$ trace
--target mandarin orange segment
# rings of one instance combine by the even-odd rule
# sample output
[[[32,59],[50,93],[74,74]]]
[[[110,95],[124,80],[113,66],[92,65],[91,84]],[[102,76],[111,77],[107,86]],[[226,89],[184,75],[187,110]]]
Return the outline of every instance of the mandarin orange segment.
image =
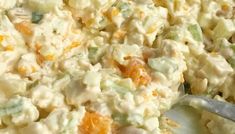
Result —
[[[148,73],[144,65],[140,60],[136,59],[130,59],[130,60],[127,66],[123,67],[120,68],[120,69],[126,78],[127,77],[128,77],[132,79],[134,83],[138,86],[143,85],[147,85],[151,80],[151,78]]]
[[[79,131],[80,130],[82,134],[108,134],[111,130],[112,120],[108,117],[103,116],[97,113],[90,112],[86,112],[81,124],[79,127]]]

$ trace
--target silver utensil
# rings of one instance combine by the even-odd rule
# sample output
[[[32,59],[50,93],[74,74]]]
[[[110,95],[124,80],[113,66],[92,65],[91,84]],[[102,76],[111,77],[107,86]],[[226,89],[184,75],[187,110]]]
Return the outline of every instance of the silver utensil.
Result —
[[[163,117],[166,117],[178,123],[179,123],[180,127],[170,127],[169,125],[169,129],[175,134],[208,134],[208,131],[205,125],[203,125],[201,121],[200,122],[201,116],[201,111],[204,110],[209,112],[214,113],[229,120],[234,121],[234,125],[235,123],[235,105],[230,103],[217,100],[209,98],[205,96],[191,95],[185,93],[185,89],[183,85],[182,84],[179,88],[180,96],[179,98],[170,110],[166,111],[163,115]]]
[[[235,122],[235,105],[227,102],[220,101],[203,96],[191,95],[186,95],[182,97],[181,98],[175,105],[186,105],[191,106],[195,108],[205,110],[209,112],[214,113],[222,117],[226,118]]]

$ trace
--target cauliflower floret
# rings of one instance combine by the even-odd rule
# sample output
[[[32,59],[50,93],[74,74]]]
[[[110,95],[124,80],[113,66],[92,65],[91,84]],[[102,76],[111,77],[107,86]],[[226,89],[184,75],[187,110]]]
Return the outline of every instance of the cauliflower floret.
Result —
[[[27,3],[30,8],[34,10],[36,10],[42,12],[47,12],[51,11],[56,7],[61,7],[63,5],[63,1],[61,0],[27,0]]]
[[[101,28],[107,25],[107,21],[105,19],[103,12],[107,10],[108,8],[112,6],[112,4],[116,1],[114,0],[68,0],[68,5],[73,8],[72,10],[73,16],[74,14],[75,19],[81,19],[82,21],[82,23],[84,23],[86,27],[99,28]]]
[[[55,13],[51,13],[45,14],[43,18],[39,24],[34,26],[34,33],[31,38],[26,40],[32,49],[37,53],[38,53],[38,56],[41,60],[41,62],[47,61],[52,62],[58,60],[59,57],[64,56],[64,58],[69,58],[78,53],[80,53],[80,51],[72,51],[78,48],[81,44],[81,42],[83,34],[78,30],[74,30],[74,27],[75,23],[70,12],[62,10],[56,9]],[[56,27],[59,25],[61,27]]]
[[[39,107],[48,111],[50,111],[55,108],[60,107],[65,107],[64,98],[63,94],[59,93],[61,92],[53,91],[53,89],[46,87],[48,86],[43,85],[39,85],[35,87],[34,87],[31,92],[30,95],[31,98],[33,103]]]
[[[11,96],[17,94],[23,94],[26,90],[27,83],[26,81],[21,79],[19,75],[12,74],[8,73],[10,74],[5,74],[1,76],[0,77],[0,86],[2,91],[4,92],[6,96]]]
[[[207,55],[202,55],[201,60],[201,67],[198,71],[199,75],[203,76],[207,78],[211,86],[221,85],[224,82],[225,78],[233,72],[233,70],[231,66],[229,64],[222,56],[215,54],[211,54]]]
[[[3,134],[18,134],[17,129],[16,129],[13,127],[6,127],[8,128],[0,129],[0,133]]]
[[[119,130],[118,134],[147,134],[147,130],[146,132],[145,130],[141,128],[137,128],[134,126],[127,126],[129,127],[125,127]]]
[[[32,76],[34,78],[40,77],[39,76],[40,74],[39,69],[40,71],[40,66],[38,64],[36,60],[36,55],[33,53],[29,53],[22,55],[20,61],[19,60],[17,69],[20,74],[24,76]],[[35,76],[36,73],[36,77]]]
[[[92,71],[88,71],[85,75],[83,82],[85,84],[89,87],[87,88],[94,88],[92,87],[97,88],[98,92],[99,91],[101,78],[101,74],[98,72]]]
[[[84,107],[80,107],[78,110],[70,111],[68,109],[62,108],[56,109],[51,112],[46,118],[39,121],[40,122],[35,122],[31,123],[24,127],[19,129],[20,134],[42,134],[40,133],[47,134],[55,134],[60,133],[69,134],[73,134],[78,133],[78,125],[81,123],[86,111]]]
[[[157,117],[153,117],[146,119],[144,123],[144,124],[147,129],[147,130],[152,131],[155,129],[157,129],[159,126],[159,122]]]
[[[90,88],[85,88],[87,87],[83,84],[81,80],[74,80],[76,81],[72,81],[65,90],[65,93],[67,104],[74,105],[74,106],[78,106],[88,101],[92,101],[96,99],[98,95],[99,91],[100,93],[100,89],[98,90],[94,90]]]
[[[50,131],[49,130],[46,125],[40,122],[34,122],[32,123],[31,123],[25,127],[19,129],[19,133],[22,134],[54,134]]]
[[[58,91],[59,90],[63,90],[66,86],[67,88],[68,84],[72,81],[71,80],[69,75],[64,75],[63,77],[57,80],[53,83],[53,89],[54,89]]]
[[[161,82],[168,85],[169,86],[171,86],[171,88],[176,89],[178,88],[178,85],[179,83],[184,81],[183,77],[183,73],[186,69],[186,65],[184,61],[176,58],[170,58],[165,56],[161,56],[163,57],[153,58],[148,59],[148,64],[153,70],[154,71],[153,74],[155,78],[155,79],[162,80]],[[164,77],[165,75],[166,79]],[[163,81],[166,80],[168,81]],[[170,80],[170,84],[169,82]]]
[[[142,57],[142,55],[141,48],[137,45],[128,45],[125,44],[121,45],[113,45],[113,51],[112,55],[115,60],[120,64],[124,65],[128,64],[128,61],[124,58],[133,57]]]
[[[233,97],[234,101],[235,99],[234,87],[235,85],[235,74],[234,74],[231,76],[226,78],[226,79],[224,83],[220,88],[219,90],[223,93],[223,97],[226,99],[229,97]]]
[[[15,65],[17,62],[20,55],[26,52],[25,42],[24,41],[22,37],[12,24],[7,17],[8,16],[0,16],[1,21],[0,26],[0,65],[4,68],[1,68],[0,74],[8,71],[12,71],[13,70]]]
[[[0,3],[0,12],[7,9],[13,8],[15,5],[17,0],[1,0]]]
[[[232,75],[233,70],[232,68],[226,60],[221,56],[217,54],[209,54],[203,53],[205,54],[201,54],[197,59],[194,58],[190,59],[189,58],[187,62],[189,70],[188,70],[185,79],[186,77],[186,80],[190,81],[191,87],[193,89],[191,89],[193,93],[202,93],[206,91],[207,92],[216,92],[220,89],[217,88],[222,85],[225,82],[226,78]]]
[[[46,119],[41,120],[42,123],[46,125],[49,130],[53,133],[62,133],[62,132],[67,134],[71,134],[78,133],[78,126],[82,121],[84,114],[85,116],[85,112],[86,112],[84,107],[80,107],[78,110],[74,111],[70,111],[67,109],[62,109],[64,108],[57,109],[50,113]]]
[[[222,38],[224,38],[229,39],[235,32],[235,22],[229,19],[220,19],[217,24],[216,26],[213,30],[213,39]]]
[[[9,10],[8,9],[8,14],[7,14],[9,18],[13,24],[19,23],[25,21],[30,22],[32,17],[32,15],[31,11],[21,7],[19,8],[13,8]]]
[[[129,44],[136,44],[141,45],[146,44],[151,46],[153,43],[157,34],[161,33],[163,28],[168,25],[167,18],[167,9],[166,9],[162,7],[155,7],[152,5],[143,5],[145,6],[136,7],[133,15],[133,19],[129,22],[129,27],[128,29],[129,31],[127,35],[126,40]],[[158,21],[153,21],[157,19]]]

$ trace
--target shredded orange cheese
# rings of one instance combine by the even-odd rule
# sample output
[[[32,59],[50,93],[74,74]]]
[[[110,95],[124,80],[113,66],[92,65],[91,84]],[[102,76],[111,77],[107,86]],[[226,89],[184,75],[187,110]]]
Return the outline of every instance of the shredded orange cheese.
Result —
[[[112,8],[105,12],[104,14],[111,22],[112,20],[112,18],[118,15],[120,11],[119,10],[118,8],[114,7],[112,7]]]
[[[44,59],[48,61],[53,61],[55,58],[54,54],[49,54],[45,56],[44,55]]]
[[[38,53],[36,56],[36,60],[39,65],[41,65],[42,64],[44,59],[43,56]]]
[[[146,33],[149,34],[150,34],[156,31],[157,27],[156,25],[153,25],[148,28]]]
[[[79,46],[80,44],[80,42],[72,42],[72,44],[66,47],[64,50],[65,53],[70,51],[70,50]]]
[[[42,47],[42,45],[40,44],[36,44],[35,47],[37,54]]]
[[[155,90],[153,91],[152,92],[153,97],[154,96],[158,96],[158,92]]]
[[[15,28],[20,32],[23,34],[28,35],[29,36],[33,34],[33,32],[31,28],[31,24],[29,22],[23,21],[24,22],[17,23],[15,24]]]
[[[221,6],[221,9],[226,12],[229,11],[229,6],[225,4]]]
[[[118,8],[116,8],[116,7],[112,9],[111,12],[111,16],[114,17],[112,16],[117,16],[119,13],[120,12]]]
[[[14,46],[10,45],[8,45],[3,49],[6,51],[13,51],[14,50]]]
[[[95,20],[92,18],[89,19],[84,22],[87,27],[91,27],[90,26],[95,23]]]
[[[22,66],[19,66],[21,67],[17,67],[19,68],[17,69],[20,74],[22,75],[26,75],[26,71],[27,71],[26,67]]]
[[[127,32],[121,29],[118,29],[115,33],[114,31],[113,37],[116,39],[123,39],[125,37],[126,33]]]
[[[4,36],[2,35],[0,35],[0,43],[4,40]]]
[[[39,52],[42,47],[42,45],[41,44],[37,44],[35,45],[36,59],[38,64],[41,65],[44,59],[42,55],[39,53],[41,52]]]
[[[36,72],[36,68],[33,66],[31,66],[32,73]]]

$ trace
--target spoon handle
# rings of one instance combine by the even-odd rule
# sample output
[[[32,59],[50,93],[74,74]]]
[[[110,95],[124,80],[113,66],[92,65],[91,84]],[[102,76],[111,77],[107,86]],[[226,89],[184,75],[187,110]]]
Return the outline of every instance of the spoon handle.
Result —
[[[192,106],[192,107],[196,108],[200,108],[209,112],[214,113],[222,117],[226,118],[235,122],[235,105],[230,103],[216,100],[212,99],[202,96],[188,95],[184,95],[182,99],[181,98],[177,104],[186,105]]]

